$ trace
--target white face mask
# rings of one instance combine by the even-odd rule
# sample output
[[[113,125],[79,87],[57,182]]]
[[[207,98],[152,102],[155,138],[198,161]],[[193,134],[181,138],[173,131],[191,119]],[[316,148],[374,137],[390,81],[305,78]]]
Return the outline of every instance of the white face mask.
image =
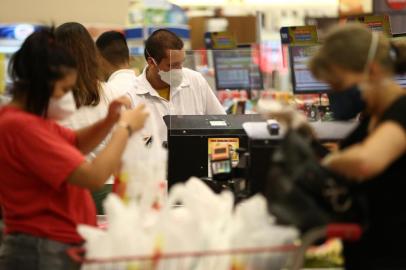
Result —
[[[75,100],[72,91],[70,91],[63,95],[62,97],[58,98],[51,97],[49,101],[48,109],[47,113],[47,117],[54,120],[58,121],[63,120],[69,117],[70,116],[77,110]]]
[[[181,85],[181,84],[183,80],[183,73],[182,69],[171,69],[168,71],[164,71],[159,69],[158,65],[154,58],[153,58],[150,56],[155,65],[158,69],[159,70],[158,74],[163,82],[164,82],[171,86],[171,88],[176,88]],[[150,55],[148,52],[146,53],[149,55]]]
[[[158,73],[162,81],[163,81],[171,86],[171,88],[176,88],[181,85],[181,84],[183,80],[183,73],[182,69],[172,69],[166,72],[161,70],[160,69]]]

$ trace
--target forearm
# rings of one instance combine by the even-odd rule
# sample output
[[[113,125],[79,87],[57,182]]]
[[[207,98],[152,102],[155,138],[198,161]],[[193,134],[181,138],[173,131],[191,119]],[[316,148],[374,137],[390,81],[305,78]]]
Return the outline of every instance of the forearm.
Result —
[[[362,180],[368,178],[372,176],[372,171],[370,170],[371,164],[367,164],[363,149],[361,145],[356,145],[351,147],[346,150],[333,153],[327,156],[322,162],[325,166],[334,171],[338,173],[346,176],[352,179]]]
[[[80,151],[84,154],[88,154],[90,152],[102,142],[104,138],[108,135],[115,123],[114,121],[109,120],[106,118],[99,121],[92,125],[76,131],[78,145],[77,146]]]
[[[68,180],[70,183],[94,190],[102,188],[108,178],[115,172],[119,169],[120,164],[122,155],[126,145],[129,135],[128,131],[122,128],[118,128],[113,134],[111,139],[109,143],[99,154],[93,161],[84,163],[69,176]]]
[[[120,123],[112,134],[108,144],[98,155],[92,162],[85,162],[75,169],[68,178],[68,181],[73,184],[86,188],[93,189],[98,189],[102,187],[109,176],[120,169],[121,158],[128,140],[132,133],[140,130],[144,125],[145,121],[148,116],[148,113],[144,111],[146,105],[138,105],[135,109],[121,112],[120,119],[116,117],[111,117],[106,119],[115,119],[115,120],[102,123],[102,121],[94,125],[88,130],[82,131],[82,142],[87,141],[86,147],[97,145],[108,133],[113,125],[118,119]],[[110,104],[110,115],[114,116],[114,112],[116,112],[119,104],[115,104],[115,107]],[[94,136],[97,138],[91,138],[87,136]]]
[[[111,139],[108,144],[98,155],[91,163],[92,169],[96,176],[95,178],[102,182],[97,184],[103,184],[113,173],[119,170],[120,165],[121,161],[121,157],[125,149],[129,135],[128,131],[123,128],[118,128],[113,132]]]

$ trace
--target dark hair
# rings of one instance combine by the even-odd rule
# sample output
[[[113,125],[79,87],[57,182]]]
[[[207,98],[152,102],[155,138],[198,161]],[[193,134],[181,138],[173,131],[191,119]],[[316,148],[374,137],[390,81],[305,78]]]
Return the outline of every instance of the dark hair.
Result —
[[[350,71],[360,73],[364,71],[368,56],[369,49],[371,45],[372,33],[370,29],[363,25],[358,23],[350,23],[345,25],[339,25],[332,28],[328,35],[327,35],[321,48],[312,58],[309,64],[310,69],[314,76],[319,79],[324,79],[333,64]],[[374,59],[388,71],[391,73],[402,73],[406,71],[406,46],[405,42],[401,42],[389,41],[388,38],[379,33],[378,46]]]
[[[76,69],[76,64],[74,59],[69,52],[55,42],[55,38],[53,29],[47,28],[42,29],[30,35],[24,42],[21,47],[12,57],[10,61],[9,70],[10,76],[13,82],[12,91],[13,98],[24,102],[25,111],[41,116],[46,116],[49,100],[53,92],[55,81],[62,79],[69,72]]]
[[[77,106],[79,107],[85,105],[97,105],[100,101],[100,85],[98,71],[97,51],[94,43],[89,33],[83,25],[73,22],[65,23],[56,28],[56,40],[71,53],[77,62],[78,72],[77,82],[73,92]]]
[[[96,41],[96,45],[102,57],[108,61],[111,64],[115,66],[119,66],[123,64],[127,64],[129,61],[129,51],[125,37],[123,34],[117,31],[107,31],[100,35]]]
[[[148,38],[145,42],[145,46],[144,55],[146,60],[148,57],[152,57],[159,64],[163,58],[167,57],[166,52],[168,50],[179,50],[183,49],[184,43],[177,35],[170,31],[165,29],[160,29],[153,32]]]

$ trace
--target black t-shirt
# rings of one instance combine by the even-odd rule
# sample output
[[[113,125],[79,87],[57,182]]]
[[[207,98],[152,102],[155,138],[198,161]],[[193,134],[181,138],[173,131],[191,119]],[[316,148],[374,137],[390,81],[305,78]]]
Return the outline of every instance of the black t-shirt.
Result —
[[[370,121],[370,116],[365,114],[364,114],[360,121],[358,125],[347,137],[340,141],[339,145],[340,149],[344,149],[354,144],[362,142],[368,135],[368,129]]]
[[[405,153],[395,161],[382,173],[376,177],[363,183],[362,187],[366,192],[369,208],[369,227],[365,232],[362,238],[357,244],[345,244],[346,269],[406,269],[406,153]],[[379,121],[378,125],[387,121],[392,121],[402,127],[406,135],[406,96],[402,96],[393,103],[384,113]],[[360,126],[358,130],[358,134],[367,133],[367,125]],[[353,143],[358,143],[355,138]],[[354,137],[359,139],[359,135]],[[383,145],[388,142],[382,142]]]

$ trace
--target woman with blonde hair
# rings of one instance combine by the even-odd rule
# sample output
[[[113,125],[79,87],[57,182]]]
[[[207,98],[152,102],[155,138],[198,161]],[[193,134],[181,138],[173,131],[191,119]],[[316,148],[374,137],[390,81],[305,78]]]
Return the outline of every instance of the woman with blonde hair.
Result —
[[[365,103],[365,112],[368,116],[359,127],[351,141],[347,141],[347,147],[328,156],[323,160],[323,164],[332,170],[344,175],[359,182],[367,197],[369,208],[368,220],[369,225],[360,241],[354,244],[345,244],[344,252],[347,269],[406,269],[406,259],[404,245],[406,241],[406,197],[404,193],[406,186],[406,91],[400,87],[394,79],[395,74],[404,73],[406,69],[406,49],[405,44],[388,40],[384,35],[372,32],[364,26],[359,24],[350,24],[343,26],[338,26],[330,32],[321,48],[310,62],[311,71],[315,77],[329,84],[334,92],[339,93],[358,92],[358,95],[348,95],[341,109],[350,112],[359,110],[359,104]]]

